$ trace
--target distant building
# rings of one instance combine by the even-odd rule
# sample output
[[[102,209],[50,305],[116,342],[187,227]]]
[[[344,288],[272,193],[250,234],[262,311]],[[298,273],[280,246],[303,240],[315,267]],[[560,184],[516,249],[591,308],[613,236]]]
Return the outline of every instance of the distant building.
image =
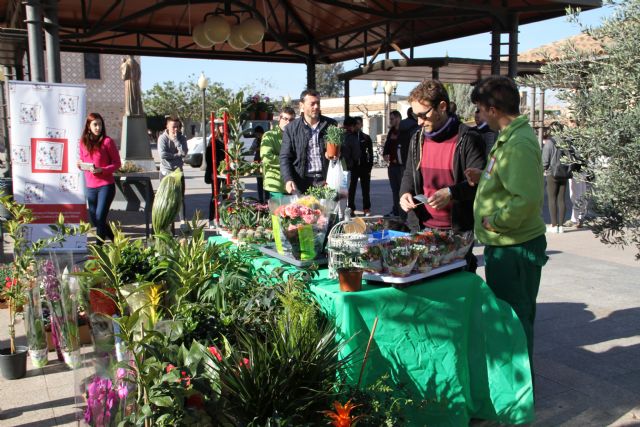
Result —
[[[87,88],[87,113],[96,112],[103,116],[108,135],[119,145],[121,136],[122,119],[124,112],[124,84],[121,78],[120,66],[122,62],[123,55],[106,55],[90,53],[61,52],[61,60],[62,82],[73,84],[85,84]],[[140,58],[136,57],[136,61],[140,62]]]

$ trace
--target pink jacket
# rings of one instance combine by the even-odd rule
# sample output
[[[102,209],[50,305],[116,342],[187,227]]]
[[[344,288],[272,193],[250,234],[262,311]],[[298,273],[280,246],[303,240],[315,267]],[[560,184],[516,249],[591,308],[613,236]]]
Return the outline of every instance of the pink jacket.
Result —
[[[109,137],[105,137],[101,145],[94,151],[91,154],[81,142],[79,145],[79,156],[81,161],[93,163],[95,168],[102,168],[102,172],[98,174],[88,171],[84,171],[85,183],[88,188],[95,188],[114,183],[115,182],[113,173],[120,168],[121,162],[118,150],[113,140]]]

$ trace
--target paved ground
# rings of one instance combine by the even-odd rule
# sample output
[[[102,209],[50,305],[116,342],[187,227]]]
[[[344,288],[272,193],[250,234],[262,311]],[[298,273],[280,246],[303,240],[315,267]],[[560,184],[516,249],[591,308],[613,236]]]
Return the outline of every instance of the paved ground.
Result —
[[[538,314],[536,328],[535,362],[537,393],[535,426],[571,426],[640,425],[640,304],[640,264],[634,260],[633,252],[602,245],[589,230],[570,230],[563,234],[547,235],[550,260],[544,269],[538,302]],[[75,425],[74,408],[82,404],[74,400],[74,374],[57,362],[53,363],[54,353],[50,353],[50,365],[42,369],[29,368],[27,378],[14,381],[0,380],[0,426],[38,426]],[[203,172],[191,168],[187,173],[187,195],[188,217],[200,208],[206,218],[209,186],[202,179]],[[391,198],[385,169],[375,169],[372,184],[373,214],[383,214],[389,211]],[[139,213],[114,212],[112,218],[121,221],[126,232],[144,236],[143,214]],[[6,309],[0,312],[0,347],[6,346]],[[248,189],[255,192],[255,182],[248,181]],[[476,248],[476,253],[481,256],[483,248]],[[484,275],[482,266],[477,273]]]

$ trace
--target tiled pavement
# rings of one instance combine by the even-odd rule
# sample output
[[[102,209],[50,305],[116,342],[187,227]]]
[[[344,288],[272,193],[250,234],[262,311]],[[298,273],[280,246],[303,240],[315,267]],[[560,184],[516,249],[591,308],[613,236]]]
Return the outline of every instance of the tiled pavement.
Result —
[[[535,355],[537,397],[535,426],[623,426],[640,425],[640,264],[635,260],[632,251],[609,247],[600,243],[588,229],[570,229],[562,235],[547,235],[550,260],[544,269],[538,302]],[[74,402],[74,374],[57,362],[40,370],[29,367],[27,378],[14,381],[0,380],[0,426],[37,426],[76,425],[74,410],[81,402]],[[202,179],[203,172],[189,168],[187,175],[187,211],[189,217],[199,208],[206,218],[208,186]],[[383,214],[389,211],[390,196],[385,169],[374,169],[372,184],[373,214]],[[125,231],[144,236],[143,215],[136,213],[114,212],[111,218],[121,221]],[[6,343],[6,310],[0,312],[0,348]],[[249,191],[255,191],[255,181],[247,181]],[[481,256],[482,248],[476,248],[476,253]],[[56,356],[50,352],[50,362]],[[484,275],[482,266],[477,273]]]

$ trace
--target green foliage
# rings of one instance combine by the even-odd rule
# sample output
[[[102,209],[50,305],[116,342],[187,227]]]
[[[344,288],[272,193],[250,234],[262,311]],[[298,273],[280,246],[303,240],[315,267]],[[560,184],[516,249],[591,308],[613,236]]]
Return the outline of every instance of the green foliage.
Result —
[[[343,63],[337,63],[333,64],[320,64],[316,66],[316,88],[322,97],[330,98],[333,97],[342,97],[344,94],[344,82],[338,80],[338,75],[345,72]]]
[[[606,2],[616,7],[613,16],[604,20],[598,29],[585,28],[586,32],[603,46],[604,54],[581,51],[577,46],[569,44],[565,47],[562,60],[552,61],[543,67],[541,76],[524,80],[527,84],[547,88],[561,88],[556,97],[568,103],[575,125],[566,127],[557,137],[566,144],[570,141],[580,155],[588,164],[583,176],[593,173],[595,177],[589,196],[591,209],[597,216],[590,224],[594,232],[605,243],[636,247],[636,258],[640,260],[640,194],[637,190],[637,178],[640,174],[640,64],[637,60],[640,55],[640,0],[616,1]],[[579,20],[578,14],[574,9],[572,19]]]
[[[222,386],[221,402],[225,412],[242,424],[252,422],[256,425],[265,425],[267,420],[281,418],[288,420],[289,425],[299,425],[303,422],[318,426],[323,417],[319,411],[326,408],[334,396],[336,373],[340,371],[346,360],[337,358],[342,345],[337,343],[334,329],[325,323],[310,323],[305,326],[293,316],[285,316],[281,326],[269,326],[266,337],[239,331],[238,343],[230,358],[221,360],[219,373]],[[295,335],[289,332],[299,330]]]
[[[197,85],[198,76],[190,75],[187,82],[182,82],[176,83],[172,81],[167,81],[160,84],[156,84],[150,89],[143,93],[143,101],[145,112],[149,115],[157,115],[163,117],[167,115],[175,115],[184,120],[196,121],[197,122],[201,121],[202,109],[202,92]],[[232,93],[230,89],[224,89],[221,83],[212,82],[207,89],[206,95],[206,105],[205,112],[217,111],[223,101],[232,98]]]
[[[361,416],[358,425],[365,427],[378,427],[382,426],[397,427],[404,425],[408,420],[405,411],[408,409],[419,410],[424,408],[429,402],[422,400],[415,400],[404,384],[393,384],[388,373],[378,378],[375,382],[364,390],[358,390],[351,386],[345,388],[342,394],[340,401],[346,401],[350,399],[352,403],[358,405],[354,411],[354,416]]]
[[[457,108],[456,114],[460,117],[461,121],[473,121],[476,107],[471,101],[471,93],[473,88],[470,84],[452,83],[445,83],[444,85],[449,95],[450,101],[455,103]]]
[[[120,275],[120,279],[123,284],[138,282],[140,283],[149,282],[156,282],[162,279],[166,266],[161,261],[158,254],[155,251],[153,247],[144,247],[143,240],[131,240],[127,245],[123,247],[118,264],[115,267],[116,274]]]
[[[182,205],[182,182],[183,174],[180,169],[177,169],[165,177],[161,181],[154,199],[152,210],[152,223],[155,233],[167,233]]]
[[[312,186],[304,193],[314,197],[319,200],[336,200],[338,195],[336,190],[326,185],[319,187]]]
[[[345,138],[345,129],[341,127],[335,125],[331,125],[327,127],[325,139],[328,143],[333,144],[339,146],[344,142]]]

